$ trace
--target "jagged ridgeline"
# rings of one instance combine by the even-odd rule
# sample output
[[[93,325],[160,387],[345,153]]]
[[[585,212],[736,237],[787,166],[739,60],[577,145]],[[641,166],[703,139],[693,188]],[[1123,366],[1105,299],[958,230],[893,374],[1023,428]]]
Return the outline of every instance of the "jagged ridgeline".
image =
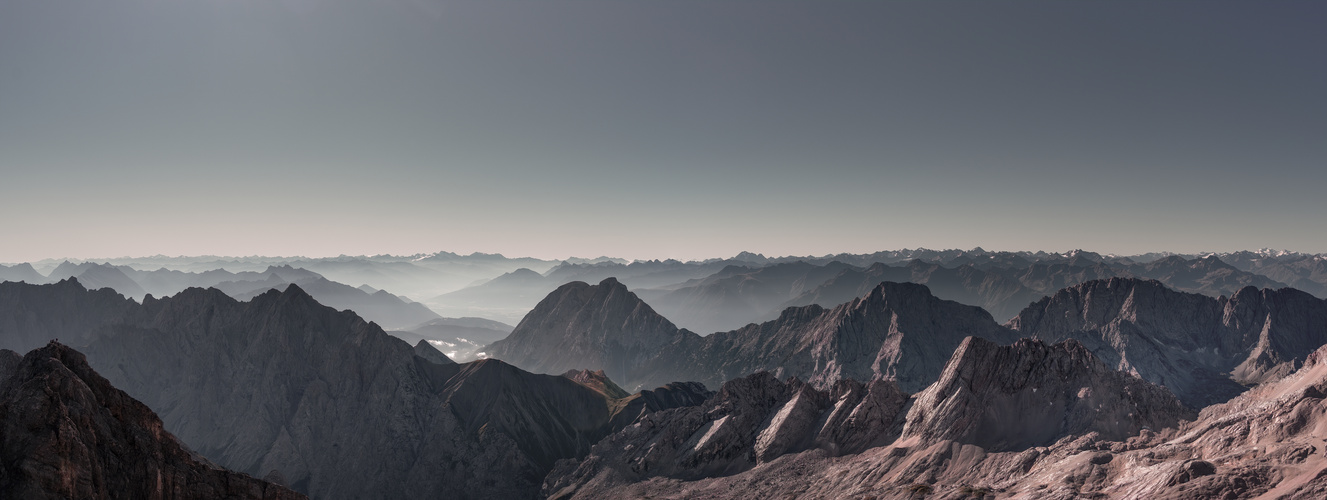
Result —
[[[439,353],[398,340],[352,313],[321,306],[298,286],[265,293],[243,303],[215,290],[189,289],[167,299],[148,299],[141,305],[106,290],[87,291],[73,280],[50,285],[0,283],[0,340],[15,348],[54,335],[86,352],[89,364],[115,385],[156,411],[169,431],[202,456],[226,468],[261,477],[274,472],[296,490],[317,498],[532,498],[556,460],[585,455],[593,443],[644,413],[701,402],[709,394],[698,384],[673,384],[640,394],[605,393],[601,384],[579,382],[567,377],[531,374],[495,359],[455,365]]]
[[[695,380],[714,388],[726,381],[760,371],[769,371],[781,378],[794,376],[826,388],[843,377],[866,381],[881,378],[896,380],[905,391],[917,391],[936,379],[944,362],[964,338],[971,335],[1007,344],[1018,338],[1013,332],[996,324],[989,314],[979,308],[936,298],[921,284],[880,283],[865,296],[829,309],[814,305],[790,308],[774,320],[704,337],[674,326],[618,281],[610,278],[593,286],[578,281],[564,285],[542,300],[508,337],[485,349],[494,357],[536,372],[558,373],[575,368],[601,369],[627,387],[650,387],[675,380]]]
[[[133,301],[108,289],[90,291],[74,278],[47,285],[0,283],[0,346],[22,351],[44,346],[53,337],[86,353],[89,366],[160,415],[164,428],[204,458],[232,470],[278,481],[315,498],[534,498],[542,495],[585,498],[658,496],[683,483],[697,495],[731,499],[736,492],[776,495],[795,489],[808,497],[836,498],[838,493],[907,498],[917,484],[971,496],[983,489],[1032,492],[1059,467],[1079,475],[1042,488],[1056,496],[1155,492],[1161,498],[1194,485],[1240,497],[1281,477],[1304,478],[1290,455],[1271,457],[1260,473],[1224,468],[1209,447],[1189,449],[1190,459],[1162,456],[1144,481],[1114,459],[1130,450],[1160,446],[1179,429],[1225,429],[1211,409],[1271,405],[1262,389],[1240,396],[1249,386],[1281,384],[1319,366],[1314,350],[1327,341],[1327,302],[1293,289],[1238,288],[1222,298],[1174,290],[1163,282],[1134,278],[1091,280],[1049,293],[1001,325],[982,308],[937,297],[927,285],[881,281],[866,287],[857,282],[897,270],[793,263],[772,270],[728,265],[696,290],[758,280],[802,295],[860,291],[841,304],[788,306],[766,321],[703,336],[677,326],[616,278],[563,284],[544,297],[505,338],[483,349],[492,358],[458,365],[426,340],[400,341],[354,312],[324,307],[298,283],[237,300],[219,290],[187,289],[167,298]],[[1211,286],[1249,281],[1213,259],[1173,260],[1152,266],[1191,269]],[[1315,381],[1283,414],[1295,422],[1314,422]],[[831,490],[795,481],[806,471],[838,475]],[[908,268],[943,286],[945,268],[913,261]],[[549,274],[628,268],[621,264],[574,265]],[[833,270],[840,287],[810,287]],[[780,481],[749,489],[766,474],[779,474]],[[1245,487],[1222,489],[1215,478]],[[976,277],[974,262],[961,272]]]
[[[1130,278],[1089,281],[1060,291],[1031,304],[1005,325],[999,325],[982,309],[936,298],[924,284],[879,282],[863,296],[829,309],[814,305],[787,308],[774,320],[704,337],[674,326],[618,281],[609,278],[595,286],[574,281],[548,295],[516,328],[511,336],[487,348],[491,355],[535,372],[558,373],[576,367],[602,370],[627,387],[649,387],[671,380],[698,380],[713,388],[728,380],[764,370],[781,378],[794,377],[826,390],[838,379],[894,380],[906,392],[918,392],[938,379],[943,364],[966,336],[978,337],[1004,345],[1028,336],[1053,341],[1075,339],[1106,364],[1167,388],[1193,409],[1231,399],[1251,385],[1283,376],[1301,365],[1308,354],[1327,341],[1327,302],[1295,289],[1269,290],[1244,287],[1228,298],[1174,291],[1157,281]]]

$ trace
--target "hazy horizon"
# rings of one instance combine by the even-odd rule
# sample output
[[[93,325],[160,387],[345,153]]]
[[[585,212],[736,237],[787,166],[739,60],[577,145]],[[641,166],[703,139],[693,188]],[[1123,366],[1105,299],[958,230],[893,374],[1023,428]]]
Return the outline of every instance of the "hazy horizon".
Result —
[[[748,251],[770,255],[819,255],[920,247],[1066,251],[1079,248],[1106,254],[1223,252],[1264,248],[1327,253],[1327,167],[1327,2],[600,2],[286,0],[271,2],[201,0],[192,2],[51,0],[0,4],[0,262],[135,255],[361,255],[475,251],[544,258],[605,255],[633,259],[705,259]]]
[[[499,252],[462,252],[443,250],[431,252],[419,252],[404,254],[377,253],[372,254],[296,255],[223,255],[218,254],[172,255],[161,254],[83,257],[64,256],[18,261],[0,261],[0,265],[15,265],[24,263],[53,262],[65,261],[81,263],[87,262],[96,263],[119,260],[147,260],[155,258],[172,259],[183,259],[202,258],[271,260],[298,259],[309,259],[314,260],[344,258],[403,257],[430,255],[447,252],[462,256],[475,254],[500,255],[509,259],[531,258],[547,261],[563,261],[573,259],[619,259],[631,261],[674,260],[685,262],[693,262],[734,258],[741,253],[683,258],[668,257],[656,258],[635,258],[628,256],[607,255],[589,256],[582,255],[552,256],[523,255]],[[1288,252],[1309,255],[1323,255],[1325,252],[1301,252],[1289,249],[1249,248],[1218,252],[1212,251],[1183,252],[1166,250],[1132,253],[1097,252],[1091,249],[997,249],[980,247],[966,248],[941,248],[915,247],[906,248],[881,249],[865,252],[835,252],[816,254],[773,254],[751,251],[770,259],[794,258],[798,257],[819,258],[842,254],[867,255],[878,252],[918,250],[945,251],[972,251],[978,248],[987,252],[1033,253],[1042,252],[1049,254],[1067,254],[1078,250],[1097,253],[1104,256],[1127,257],[1153,254],[1202,255],[1247,251],[1256,252],[1266,251],[1275,252]]]

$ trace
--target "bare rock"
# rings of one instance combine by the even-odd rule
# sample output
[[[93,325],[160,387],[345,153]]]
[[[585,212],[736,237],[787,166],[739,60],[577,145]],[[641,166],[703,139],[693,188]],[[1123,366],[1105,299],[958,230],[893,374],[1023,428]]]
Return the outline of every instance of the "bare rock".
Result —
[[[304,497],[284,487],[216,467],[193,456],[168,433],[152,410],[112,386],[89,367],[81,354],[55,342],[27,354],[0,385],[0,466],[0,497],[33,499],[86,498],[204,499],[284,500]]]

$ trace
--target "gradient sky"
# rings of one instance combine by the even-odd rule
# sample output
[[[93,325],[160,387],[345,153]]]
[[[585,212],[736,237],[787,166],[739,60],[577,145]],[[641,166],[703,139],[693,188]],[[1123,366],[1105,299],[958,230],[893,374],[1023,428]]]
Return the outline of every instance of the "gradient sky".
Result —
[[[862,252],[906,247],[1185,252],[1275,248],[1327,253],[1327,2],[844,2],[604,1],[474,2],[325,0],[0,0],[0,262],[158,254],[312,255],[478,251],[545,257],[705,258],[752,251],[775,255]]]

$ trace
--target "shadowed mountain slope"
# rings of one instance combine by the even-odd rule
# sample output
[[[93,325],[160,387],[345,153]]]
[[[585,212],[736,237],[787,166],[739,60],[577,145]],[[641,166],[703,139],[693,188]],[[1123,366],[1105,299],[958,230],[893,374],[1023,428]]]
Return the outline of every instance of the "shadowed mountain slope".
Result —
[[[322,306],[296,285],[281,292],[270,291],[247,302],[237,301],[216,290],[190,289],[168,298],[147,300],[103,319],[84,348],[92,365],[113,382],[158,411],[167,428],[205,457],[236,470],[259,475],[275,470],[295,488],[317,498],[532,498],[553,461],[586,453],[591,444],[623,424],[622,410],[652,411],[662,404],[694,404],[707,396],[699,386],[679,386],[649,409],[626,400],[640,395],[614,399],[567,378],[532,374],[495,360],[458,365],[416,355],[416,349],[353,314]],[[68,302],[41,308],[28,300],[42,301],[44,293],[30,290],[0,304],[0,310],[39,312],[28,323],[52,332],[63,314],[83,310],[82,301],[94,301],[100,292],[71,293]],[[0,287],[58,288],[10,283]],[[16,330],[14,337],[38,335]]]
[[[194,456],[162,428],[163,424],[149,408],[120,391],[90,368],[81,354],[61,344],[53,342],[20,358],[12,351],[0,350],[0,433],[0,497],[32,499],[88,498],[285,500],[305,497],[283,487],[219,468]]]
[[[651,387],[673,380],[695,380],[715,387],[731,379],[764,370],[781,377],[796,376],[824,389],[842,377],[865,381],[882,378],[894,379],[906,390],[919,390],[939,375],[943,362],[964,337],[972,335],[1003,342],[1016,338],[979,308],[937,299],[923,285],[883,283],[866,296],[830,309],[814,306],[788,309],[776,320],[703,337],[678,329],[615,280],[608,279],[595,286],[579,283],[564,285],[541,302],[508,337],[486,349],[494,357],[536,372],[561,373],[573,368],[603,369],[612,379],[623,381],[625,387]]]

